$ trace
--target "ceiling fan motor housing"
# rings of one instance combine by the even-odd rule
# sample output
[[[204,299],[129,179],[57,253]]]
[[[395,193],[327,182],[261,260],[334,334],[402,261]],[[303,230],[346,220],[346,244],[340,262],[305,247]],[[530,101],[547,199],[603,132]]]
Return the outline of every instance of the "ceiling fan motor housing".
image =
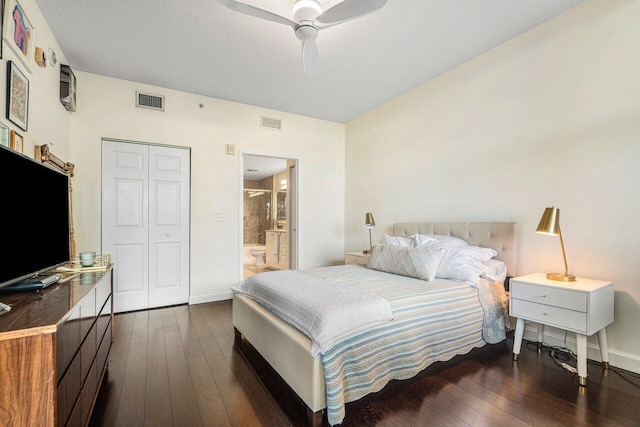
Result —
[[[296,27],[295,32],[297,38],[302,41],[308,41],[315,40],[318,35],[318,30],[315,26],[311,24],[304,23]]]

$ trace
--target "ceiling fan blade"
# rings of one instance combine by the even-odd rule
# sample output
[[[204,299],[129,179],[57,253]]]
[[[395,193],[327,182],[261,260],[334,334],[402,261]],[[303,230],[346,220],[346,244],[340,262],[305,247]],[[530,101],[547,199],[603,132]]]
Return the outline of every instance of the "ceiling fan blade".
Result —
[[[302,47],[303,65],[304,71],[310,74],[315,74],[319,66],[319,54],[317,46],[315,40],[309,40],[307,41],[302,41]]]
[[[314,22],[314,23],[319,29],[328,27],[360,17],[375,11],[383,7],[387,2],[387,0],[345,0],[328,9],[318,16]]]
[[[235,11],[248,15],[266,20],[277,23],[286,25],[295,28],[298,24],[290,19],[263,9],[258,8],[251,5],[234,0],[218,0],[219,3]]]

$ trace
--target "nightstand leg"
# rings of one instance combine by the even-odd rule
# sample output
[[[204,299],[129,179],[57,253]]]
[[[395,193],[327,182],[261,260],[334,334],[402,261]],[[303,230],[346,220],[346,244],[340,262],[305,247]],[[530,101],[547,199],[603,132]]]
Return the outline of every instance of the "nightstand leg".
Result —
[[[579,382],[579,386],[586,386],[587,382],[587,339],[586,335],[580,334],[576,334],[577,354],[577,359]]]
[[[516,322],[516,327],[513,345],[513,360],[517,362],[521,347],[522,341],[525,323],[522,318],[518,318]]]
[[[537,329],[537,349],[538,353],[542,353],[542,344],[544,341],[544,325],[542,324],[538,324]]]
[[[603,368],[608,370],[610,368],[609,361],[609,356],[607,340],[606,333],[606,329],[604,328],[598,331],[598,338]]]

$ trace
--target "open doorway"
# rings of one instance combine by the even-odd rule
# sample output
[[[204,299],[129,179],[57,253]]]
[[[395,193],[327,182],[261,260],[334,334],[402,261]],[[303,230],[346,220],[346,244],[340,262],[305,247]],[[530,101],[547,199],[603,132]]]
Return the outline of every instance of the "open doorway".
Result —
[[[242,249],[242,277],[246,278],[254,274],[266,271],[297,268],[297,159],[251,154],[242,154]]]

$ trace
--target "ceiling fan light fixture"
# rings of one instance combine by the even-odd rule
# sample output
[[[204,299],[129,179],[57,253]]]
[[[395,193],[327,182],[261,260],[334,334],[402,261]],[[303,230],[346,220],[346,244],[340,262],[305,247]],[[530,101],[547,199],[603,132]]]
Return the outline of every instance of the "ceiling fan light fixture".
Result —
[[[295,21],[299,23],[305,21],[314,21],[322,12],[321,6],[317,0],[296,0],[293,7],[293,16]]]

